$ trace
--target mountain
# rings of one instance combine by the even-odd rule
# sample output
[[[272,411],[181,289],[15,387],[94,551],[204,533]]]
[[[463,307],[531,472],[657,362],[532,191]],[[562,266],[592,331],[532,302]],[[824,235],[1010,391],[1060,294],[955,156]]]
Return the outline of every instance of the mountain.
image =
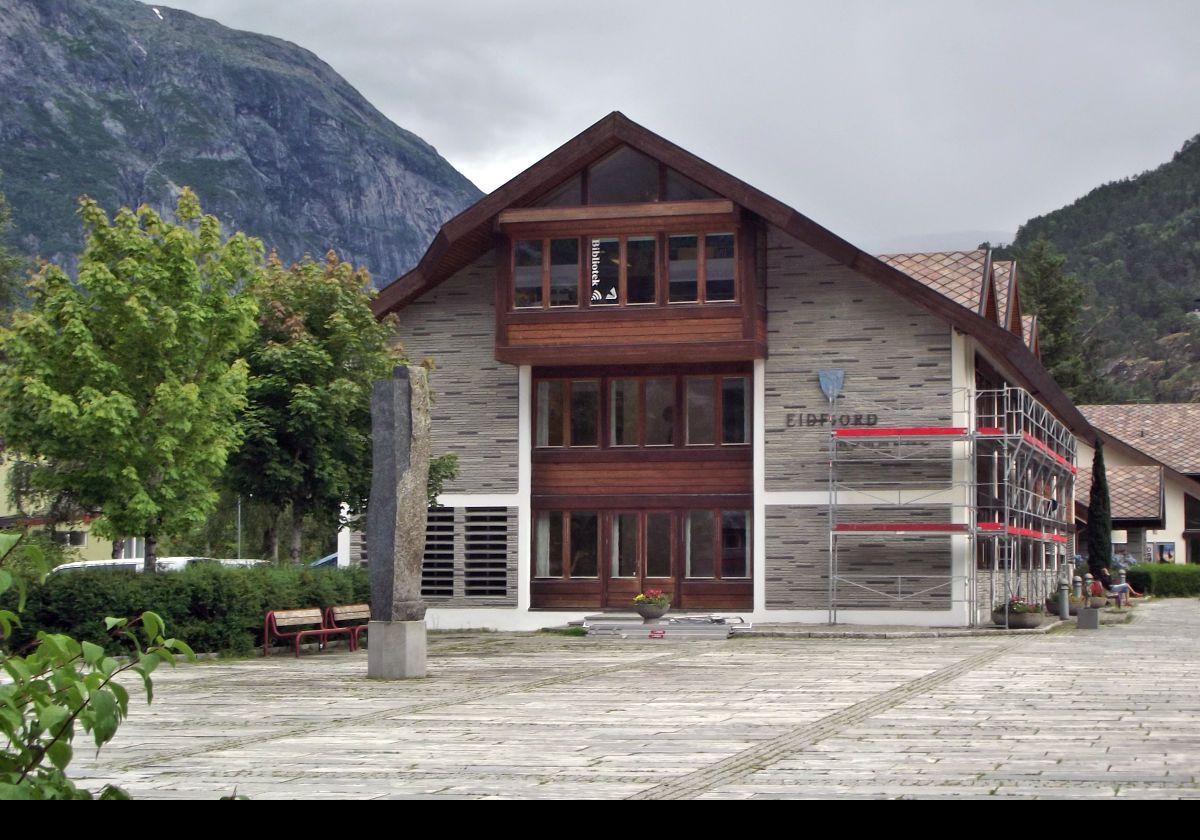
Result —
[[[1066,259],[1066,269],[1080,276],[1088,292],[1084,329],[1095,337],[1092,362],[1117,388],[1119,397],[1165,401],[1200,401],[1200,135],[1186,142],[1170,161],[1143,174],[1102,185],[1068,206],[1033,219],[1020,227],[1013,247],[1018,253],[1039,239],[1047,239]]]
[[[159,210],[172,210],[180,187],[193,186],[207,211],[219,216],[227,231],[241,229],[262,239],[288,261],[334,249],[344,258],[367,267],[382,286],[415,264],[442,223],[482,194],[422,139],[390,122],[331,68],[307,50],[275,38],[233,30],[189,13],[127,0],[0,0],[0,185],[13,209],[15,250],[71,265],[82,243],[81,229],[75,214],[77,197],[87,193],[108,210],[147,203]]]

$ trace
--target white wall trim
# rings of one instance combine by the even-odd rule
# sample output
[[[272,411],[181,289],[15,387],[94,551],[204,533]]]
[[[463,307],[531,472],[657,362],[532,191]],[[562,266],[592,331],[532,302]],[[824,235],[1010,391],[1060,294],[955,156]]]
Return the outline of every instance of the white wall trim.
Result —
[[[532,567],[531,547],[532,539],[532,415],[532,366],[521,365],[518,372],[519,378],[518,398],[519,402],[518,419],[518,489],[516,503],[518,510],[517,545],[517,609],[526,614],[530,608]]]
[[[929,504],[961,505],[962,491],[956,488],[941,485],[918,488],[914,487],[896,491],[840,491],[837,495],[837,504],[846,506],[861,505],[914,504],[919,502]],[[827,506],[830,500],[828,491],[774,491],[763,493],[765,506]]]
[[[499,494],[446,493],[439,496],[437,502],[439,506],[459,508],[482,507],[518,507],[520,502],[520,493]]]
[[[752,437],[753,441],[753,561],[752,578],[754,582],[753,591],[753,604],[756,612],[766,609],[766,489],[765,465],[766,457],[765,410],[766,406],[765,361],[760,359],[754,361],[753,421]]]

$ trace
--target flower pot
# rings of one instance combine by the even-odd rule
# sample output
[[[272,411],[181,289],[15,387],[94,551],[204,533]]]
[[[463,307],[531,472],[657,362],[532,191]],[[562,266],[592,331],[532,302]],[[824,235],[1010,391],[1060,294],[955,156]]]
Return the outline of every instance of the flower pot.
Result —
[[[643,619],[643,623],[653,623],[664,616],[670,609],[670,605],[646,604],[634,604],[633,608]]]
[[[1044,616],[1040,613],[1011,613],[1007,614],[1007,629],[1034,629],[1040,626]],[[1006,626],[1006,616],[1004,610],[995,610],[992,614],[993,623],[1002,627]]]

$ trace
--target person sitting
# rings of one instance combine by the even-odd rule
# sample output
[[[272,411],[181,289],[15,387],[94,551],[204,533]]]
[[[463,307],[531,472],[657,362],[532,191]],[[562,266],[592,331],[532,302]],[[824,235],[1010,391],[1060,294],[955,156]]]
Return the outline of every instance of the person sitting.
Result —
[[[1137,592],[1128,582],[1122,583],[1114,582],[1108,568],[1101,568],[1098,577],[1093,583],[1093,590],[1092,594],[1103,595],[1107,589],[1108,594],[1115,595],[1117,606],[1128,605],[1128,597],[1142,597],[1142,593]]]

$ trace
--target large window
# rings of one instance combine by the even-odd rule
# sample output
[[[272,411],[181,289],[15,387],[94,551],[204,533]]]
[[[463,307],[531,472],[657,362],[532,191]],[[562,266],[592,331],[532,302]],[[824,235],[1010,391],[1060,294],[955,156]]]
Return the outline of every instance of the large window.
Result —
[[[751,442],[752,410],[749,375],[704,374],[696,375],[631,377],[617,376],[583,379],[540,379],[535,381],[535,446],[539,448],[576,447],[624,448],[641,447],[701,447],[745,445]]]
[[[731,233],[710,233],[702,235],[690,234],[673,234],[667,237],[668,298],[670,303],[725,302],[734,301],[736,297],[735,266],[735,236]]]
[[[545,310],[570,307],[617,308],[670,304],[732,303],[737,300],[736,235],[728,232],[708,233],[601,235],[572,238],[517,239],[513,241],[512,264],[513,288],[512,304],[515,310]],[[581,275],[586,293],[580,297]]]
[[[571,510],[536,511],[535,516],[535,578],[596,580],[602,576],[612,580],[684,578],[690,580],[744,580],[752,577],[750,515],[747,510],[680,510],[598,512]],[[681,557],[681,566],[675,566],[675,557]],[[604,556],[603,569],[597,558]]]
[[[750,576],[750,517],[747,511],[704,511],[688,511],[684,525],[684,557],[686,578],[695,579],[719,579],[746,578]]]
[[[537,309],[551,307],[576,307],[579,302],[579,277],[580,273],[579,242],[578,238],[558,238],[554,239],[515,240],[513,249],[514,307],[518,309]]]
[[[596,579],[599,575],[599,514],[595,512],[569,511],[545,511],[537,513],[535,531],[535,576],[539,578],[584,579]]]

